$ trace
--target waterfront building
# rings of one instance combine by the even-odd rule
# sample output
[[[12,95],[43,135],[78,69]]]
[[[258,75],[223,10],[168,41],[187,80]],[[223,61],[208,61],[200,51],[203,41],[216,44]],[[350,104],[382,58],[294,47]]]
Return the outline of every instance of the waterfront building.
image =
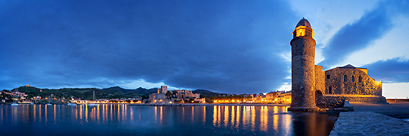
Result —
[[[161,86],[161,93],[166,94],[167,92],[167,86]]]
[[[161,92],[164,91],[161,89],[163,89],[162,87],[164,86],[162,86],[160,91],[158,88],[157,93],[155,93],[149,94],[149,103],[162,103],[160,104],[170,103],[170,100],[165,96],[166,92],[165,93]]]
[[[176,101],[187,101],[193,99],[193,102],[205,103],[205,98],[200,98],[200,94],[198,93],[193,93],[192,91],[186,90],[172,90],[177,92],[176,97]]]
[[[288,110],[297,111],[314,111],[319,109],[317,108],[324,108],[341,107],[346,99],[351,102],[363,102],[382,103],[386,103],[386,99],[382,95],[382,81],[376,81],[367,74],[367,68],[358,68],[351,65],[347,65],[343,67],[339,67],[328,70],[324,72],[322,66],[315,65],[315,47],[316,43],[314,39],[314,32],[308,20],[304,18],[298,22],[293,33],[293,38],[290,43],[291,47],[292,61],[291,65],[292,69],[292,83],[291,106]]]

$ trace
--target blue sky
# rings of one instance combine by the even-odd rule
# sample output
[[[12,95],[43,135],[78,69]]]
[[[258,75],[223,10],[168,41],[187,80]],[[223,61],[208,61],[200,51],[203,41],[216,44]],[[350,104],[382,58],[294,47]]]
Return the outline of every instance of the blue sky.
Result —
[[[0,87],[10,89],[27,84],[42,88],[83,87],[91,87],[104,88],[114,86],[129,88],[145,87],[149,88],[167,85],[171,88],[190,89],[204,89],[227,93],[256,93],[280,90],[290,90],[290,66],[291,60],[290,47],[291,34],[299,20],[303,17],[309,20],[315,32],[316,48],[316,64],[324,66],[324,70],[348,64],[368,68],[368,74],[377,80],[383,80],[383,95],[387,97],[409,97],[409,46],[405,41],[409,26],[409,3],[405,1],[315,1],[311,2],[297,1],[191,1],[152,1],[138,1],[26,1],[8,0],[0,2],[0,51],[2,58],[0,62]]]

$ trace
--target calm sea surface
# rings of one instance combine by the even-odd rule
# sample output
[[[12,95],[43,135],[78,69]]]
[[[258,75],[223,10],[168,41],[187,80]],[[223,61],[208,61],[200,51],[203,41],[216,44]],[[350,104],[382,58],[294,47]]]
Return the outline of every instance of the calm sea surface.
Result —
[[[287,107],[281,106],[129,106],[125,104],[101,104],[95,107],[90,107],[86,105],[69,106],[65,105],[24,105],[20,104],[19,106],[4,105],[0,105],[0,135],[208,135],[303,135],[328,135],[335,123],[326,114],[310,113],[293,113],[287,112]]]

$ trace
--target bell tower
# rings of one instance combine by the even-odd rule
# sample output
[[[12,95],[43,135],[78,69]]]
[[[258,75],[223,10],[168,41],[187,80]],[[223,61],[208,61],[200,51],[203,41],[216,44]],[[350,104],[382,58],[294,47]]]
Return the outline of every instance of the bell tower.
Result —
[[[314,32],[309,22],[303,17],[298,23],[293,33],[293,38],[290,43],[291,44],[292,64],[291,63],[292,71],[292,92],[291,107],[287,110],[294,111],[315,111],[319,109],[316,107],[315,98],[315,49],[316,43],[314,39]]]

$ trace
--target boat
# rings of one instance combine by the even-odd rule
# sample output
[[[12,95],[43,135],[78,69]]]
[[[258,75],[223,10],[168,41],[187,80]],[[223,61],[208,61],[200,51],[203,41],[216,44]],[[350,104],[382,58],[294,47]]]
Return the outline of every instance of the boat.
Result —
[[[12,102],[11,106],[18,106],[19,105],[17,101],[16,103],[16,99],[19,99],[14,96],[13,97],[13,104]]]
[[[97,106],[99,104],[91,103],[89,104],[87,105],[89,106]]]
[[[48,103],[45,105],[50,105],[48,106],[52,105],[51,102],[51,94],[48,100]]]
[[[73,103],[69,103],[66,105],[72,106],[76,106],[78,104]]]
[[[89,103],[88,106],[97,106],[99,104],[93,103]],[[95,91],[93,91],[93,102],[95,102]]]

